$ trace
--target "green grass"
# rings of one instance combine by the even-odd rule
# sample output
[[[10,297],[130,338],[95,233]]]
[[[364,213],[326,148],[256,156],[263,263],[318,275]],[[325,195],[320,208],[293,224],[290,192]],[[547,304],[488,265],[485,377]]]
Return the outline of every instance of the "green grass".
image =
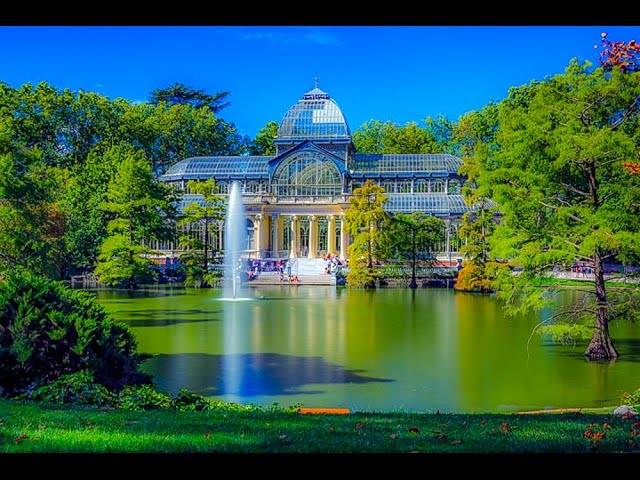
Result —
[[[160,410],[150,411],[104,410],[12,401],[0,399],[0,453],[318,453],[539,453],[640,452],[640,420],[638,416],[626,419],[612,414],[613,408],[565,413],[515,414],[441,414],[356,412],[344,415],[319,414],[315,415],[273,410],[187,412]]]

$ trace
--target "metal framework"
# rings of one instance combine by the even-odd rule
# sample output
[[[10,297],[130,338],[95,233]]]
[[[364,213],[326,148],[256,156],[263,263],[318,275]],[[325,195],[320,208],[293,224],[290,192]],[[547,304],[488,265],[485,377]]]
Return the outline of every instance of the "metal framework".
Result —
[[[316,79],[315,88],[307,93],[285,113],[274,140],[276,154],[272,156],[207,156],[188,158],[176,163],[160,179],[176,185],[184,192],[178,206],[180,211],[193,202],[204,203],[199,196],[189,193],[187,181],[214,178],[220,194],[227,195],[232,181],[239,181],[247,213],[249,237],[248,249],[259,258],[308,256],[312,258],[326,252],[337,252],[344,258],[350,238],[344,227],[344,212],[349,206],[349,197],[369,179],[384,187],[388,200],[384,207],[391,213],[424,212],[444,219],[446,240],[441,247],[451,261],[452,254],[458,247],[457,231],[462,215],[479,207],[467,205],[461,193],[467,179],[458,173],[463,161],[451,154],[357,154],[345,117],[335,101],[318,87]],[[486,199],[482,208],[494,208],[496,204]],[[222,247],[222,234],[216,242]]]
[[[337,103],[324,92],[317,87],[317,80],[316,87],[305,95],[292,107],[288,110],[281,123],[278,130],[278,139],[283,140],[328,139],[350,139],[350,132],[342,112]]]

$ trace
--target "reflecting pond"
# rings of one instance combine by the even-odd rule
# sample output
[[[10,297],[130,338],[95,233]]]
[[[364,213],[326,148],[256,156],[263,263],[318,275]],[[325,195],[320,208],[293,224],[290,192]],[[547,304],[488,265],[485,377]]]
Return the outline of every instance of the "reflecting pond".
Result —
[[[146,287],[134,292],[114,289],[96,289],[98,301],[117,319],[127,322],[137,337],[139,350],[155,354],[144,366],[161,390],[174,395],[181,386],[213,399],[244,404],[319,407],[344,407],[357,411],[498,412],[567,407],[592,407],[618,404],[622,392],[640,388],[640,326],[621,323],[610,328],[621,357],[614,362],[587,362],[583,356],[586,343],[562,346],[550,344],[535,336],[527,347],[532,328],[549,312],[518,317],[505,317],[499,301],[491,296],[457,292],[452,289],[424,288],[387,288],[371,291],[325,286],[279,285],[252,287],[249,298],[232,301],[223,297],[222,290],[175,287]],[[573,302],[580,292],[566,291],[560,301]]]

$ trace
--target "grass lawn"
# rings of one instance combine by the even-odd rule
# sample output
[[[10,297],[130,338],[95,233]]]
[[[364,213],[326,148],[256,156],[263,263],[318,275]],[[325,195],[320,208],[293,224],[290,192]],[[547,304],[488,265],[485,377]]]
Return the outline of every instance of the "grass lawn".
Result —
[[[612,414],[613,408],[556,412],[504,414],[443,414],[354,412],[346,414],[308,414],[273,410],[184,412],[163,410],[148,411],[103,410],[0,400],[0,452],[12,454],[25,453],[261,453],[438,453],[640,453],[640,416],[619,417]]]

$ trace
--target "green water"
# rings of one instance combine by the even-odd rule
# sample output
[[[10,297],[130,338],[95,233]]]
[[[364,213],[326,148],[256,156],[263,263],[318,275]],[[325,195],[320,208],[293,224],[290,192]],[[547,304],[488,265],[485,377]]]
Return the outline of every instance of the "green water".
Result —
[[[616,362],[594,363],[583,359],[585,344],[570,346],[551,345],[534,336],[526,351],[531,329],[546,313],[514,318],[503,315],[499,302],[491,296],[462,293],[449,289],[415,289],[394,288],[363,291],[332,287],[279,286],[250,288],[248,298],[232,301],[223,298],[221,290],[152,287],[136,291],[97,289],[98,299],[116,319],[126,321],[138,339],[139,350],[157,355],[143,365],[163,391],[174,394],[181,386],[211,398],[243,404],[320,407],[344,407],[360,411],[496,412],[565,407],[593,407],[618,404],[622,392],[640,388],[640,327],[627,324],[612,325],[612,336],[621,356]],[[575,292],[566,292],[561,301],[574,301]]]

